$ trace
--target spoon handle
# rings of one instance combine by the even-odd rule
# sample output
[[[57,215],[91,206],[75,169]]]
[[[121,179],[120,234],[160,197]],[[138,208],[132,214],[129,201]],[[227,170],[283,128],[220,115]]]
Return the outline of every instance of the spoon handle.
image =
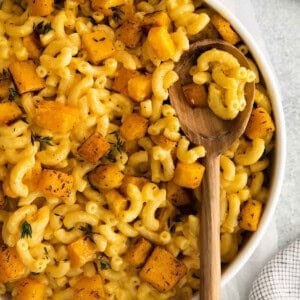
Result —
[[[221,267],[220,262],[220,202],[220,156],[215,154],[209,155],[208,152],[205,161],[205,165],[206,169],[201,188],[200,229],[200,300],[220,300],[220,295]]]

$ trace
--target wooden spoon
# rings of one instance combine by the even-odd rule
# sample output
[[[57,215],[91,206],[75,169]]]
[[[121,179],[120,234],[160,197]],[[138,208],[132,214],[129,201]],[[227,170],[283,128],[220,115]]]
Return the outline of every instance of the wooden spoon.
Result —
[[[195,65],[197,59],[200,54],[210,49],[215,48],[229,52],[237,58],[241,66],[250,69],[247,59],[237,48],[221,40],[203,40],[192,43],[188,51],[183,54],[180,60],[175,67],[175,70],[179,76],[179,80],[169,89],[169,94],[172,106],[174,107],[178,116],[182,129],[187,137],[195,144],[204,146],[207,152],[204,160],[204,164],[206,169],[201,187],[200,218],[200,300],[215,300],[220,299],[221,266],[220,259],[220,218],[219,214],[220,206],[220,154],[230,147],[234,141],[242,135],[249,119],[252,109],[254,96],[255,86],[254,82],[246,84],[245,89],[246,107],[235,119],[226,121],[219,118],[208,108],[191,107],[185,97],[182,86],[192,82],[192,78],[189,74],[190,67]]]

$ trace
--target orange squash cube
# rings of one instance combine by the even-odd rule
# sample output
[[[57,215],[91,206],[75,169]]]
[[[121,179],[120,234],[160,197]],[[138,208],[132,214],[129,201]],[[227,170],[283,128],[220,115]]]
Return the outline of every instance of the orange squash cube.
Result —
[[[13,78],[15,84],[19,93],[22,94],[27,92],[31,92],[40,90],[46,86],[44,79],[39,77],[36,72],[36,66],[33,61],[30,60],[26,61],[15,61],[9,65],[9,70]]]
[[[97,64],[103,60],[111,56],[112,56],[115,51],[115,48],[112,42],[106,32],[102,30],[97,30],[97,31],[89,33],[84,33],[82,36],[82,45],[83,47],[87,52],[89,58],[93,64]]]
[[[93,261],[96,257],[96,249],[94,244],[87,238],[79,238],[79,239],[72,243],[67,246],[67,249],[69,257],[71,264],[72,267],[79,268],[81,267],[88,262]]]
[[[110,148],[110,144],[104,139],[100,133],[96,132],[95,132],[85,140],[78,149],[78,154],[83,158],[88,161],[92,163],[95,163],[101,158],[108,152]]]
[[[7,247],[7,246],[3,244],[1,245],[0,246],[0,282],[2,283],[6,283],[10,282],[15,281],[25,276],[27,272],[27,268],[26,267],[21,260],[19,256],[15,247]]]
[[[142,137],[146,134],[148,127],[148,120],[145,118],[137,114],[131,114],[123,123],[120,128],[120,134],[126,141],[130,141],[138,139]]]
[[[105,300],[106,296],[105,292],[104,285],[101,275],[98,274],[90,277],[84,277],[77,281],[73,287],[74,293],[73,300]]]
[[[134,101],[139,102],[143,101],[146,99],[150,98],[152,93],[152,79],[151,75],[144,75],[142,74],[129,79],[128,84],[128,94]]]
[[[42,283],[35,279],[31,278],[25,278],[18,281],[18,282],[15,289],[16,293],[14,297],[15,300],[29,300],[27,299],[36,300],[42,300],[44,299],[46,286]]]
[[[152,253],[141,270],[139,274],[142,280],[146,281],[159,291],[159,292],[164,293],[170,291],[177,283],[187,272],[187,268],[184,263],[175,257],[168,251],[161,247],[157,246]]]
[[[141,237],[137,239],[135,243],[131,245],[125,255],[124,259],[128,264],[132,266],[137,267],[141,266],[145,261],[152,247],[152,244],[146,239],[142,237]]]
[[[18,105],[14,102],[3,102],[1,103],[0,104],[0,125],[7,124],[12,121],[16,120],[18,118],[22,115],[22,112]]]

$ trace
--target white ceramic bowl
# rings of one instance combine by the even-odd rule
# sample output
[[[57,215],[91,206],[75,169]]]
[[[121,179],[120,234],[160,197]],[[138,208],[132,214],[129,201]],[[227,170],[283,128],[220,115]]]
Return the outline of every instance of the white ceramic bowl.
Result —
[[[269,196],[257,231],[252,234],[251,236],[239,251],[237,257],[222,271],[222,286],[224,286],[228,281],[234,277],[247,261],[260,242],[263,242],[262,238],[270,221],[273,217],[276,206],[279,198],[284,172],[286,147],[285,134],[285,126],[284,117],[278,83],[272,69],[267,61],[255,39],[245,28],[241,22],[218,0],[204,0],[208,5],[220,14],[231,23],[232,27],[236,30],[249,49],[256,63],[259,68],[267,88],[272,103],[273,113],[276,129],[275,142],[274,157],[272,165],[272,174],[270,184]]]

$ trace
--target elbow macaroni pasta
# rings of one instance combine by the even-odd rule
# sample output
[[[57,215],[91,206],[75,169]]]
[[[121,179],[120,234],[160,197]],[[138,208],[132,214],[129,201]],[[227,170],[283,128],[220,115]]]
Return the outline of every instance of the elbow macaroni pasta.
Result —
[[[23,1],[4,0],[0,6],[0,243],[15,249],[20,263],[26,270],[23,276],[35,279],[46,286],[44,299],[73,299],[76,283],[85,278],[101,274],[106,299],[191,299],[199,287],[199,218],[195,210],[199,191],[187,188],[174,180],[178,172],[178,166],[197,166],[206,154],[204,147],[191,144],[183,133],[175,111],[170,104],[168,90],[179,78],[174,69],[182,54],[199,35],[209,35],[211,9],[201,1],[183,0],[117,1],[117,7],[96,8],[93,1],[66,0],[56,4],[51,13],[41,16],[31,15],[30,5]],[[221,175],[220,219],[222,264],[233,260],[239,249],[244,231],[238,223],[245,202],[252,199],[265,203],[268,192],[267,173],[275,140],[272,131],[265,136],[251,139],[244,135],[222,154],[220,159]],[[262,107],[272,119],[272,106],[259,71],[245,43],[236,45],[248,56],[251,70],[241,67],[236,59],[228,53],[214,49],[203,53],[189,72],[194,83],[208,85],[208,104],[215,114],[225,119],[233,119],[245,107],[244,86],[247,82],[256,81],[255,107]],[[140,268],[129,264],[126,255],[138,239],[145,238],[153,248],[161,246],[186,266],[187,272],[169,291],[162,293],[139,276]],[[165,26],[175,50],[164,60],[149,43],[147,35],[152,26]],[[15,62],[33,62],[35,67],[33,74],[21,80],[27,91],[18,90],[16,75],[9,67]],[[0,282],[0,295],[7,293],[15,296],[18,280],[11,279],[8,283]],[[129,20],[135,20],[140,30],[132,35],[130,26],[125,38],[118,30]],[[133,78],[141,80],[134,90],[140,97],[133,97],[127,82]],[[130,115],[138,118],[123,136],[122,130]],[[48,109],[40,121],[40,109],[44,103],[57,105],[54,110]],[[87,40],[83,37],[99,33],[105,34],[105,38]],[[125,69],[129,77],[118,82],[118,73]],[[110,44],[101,48],[97,43],[108,39]],[[75,247],[80,241],[85,243],[85,250]],[[44,83],[41,87],[32,87],[39,79]],[[80,266],[73,263],[77,259],[85,262]],[[127,41],[139,37],[138,42],[132,44]],[[90,244],[91,260],[87,253]],[[130,132],[134,139],[126,137]],[[190,173],[178,175],[190,177]]]

